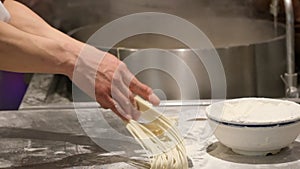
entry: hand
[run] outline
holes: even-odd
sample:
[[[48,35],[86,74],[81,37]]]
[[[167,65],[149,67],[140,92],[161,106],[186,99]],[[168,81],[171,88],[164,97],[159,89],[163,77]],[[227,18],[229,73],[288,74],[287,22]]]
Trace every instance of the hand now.
[[[159,105],[159,98],[153,93],[151,88],[142,83],[137,80],[134,76],[128,69],[126,65],[114,56],[108,53],[103,52],[95,48],[90,46],[86,46],[82,51],[75,68],[73,76],[73,80],[78,86],[95,99],[104,108],[109,108],[121,117],[128,120],[133,118],[135,120],[139,118],[140,112],[136,108],[134,97],[136,95],[140,95],[141,97],[155,105]],[[91,85],[95,87],[93,92]]]

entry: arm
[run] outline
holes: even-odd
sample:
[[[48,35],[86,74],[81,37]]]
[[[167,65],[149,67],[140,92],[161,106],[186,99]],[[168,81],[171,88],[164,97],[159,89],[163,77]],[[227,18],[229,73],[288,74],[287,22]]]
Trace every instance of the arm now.
[[[70,52],[65,51],[62,44],[57,43],[55,40],[42,37],[27,33],[20,30],[4,22],[0,22],[0,69],[5,70],[19,72],[29,72],[48,73],[69,74],[72,70],[72,65],[75,61],[74,55]],[[64,54],[64,56],[60,55]]]
[[[0,69],[19,72],[48,73],[63,74],[67,76],[83,90],[98,101],[102,107],[111,109],[120,116],[125,119],[136,118],[140,115],[133,106],[134,102],[133,99],[134,95],[139,95],[156,105],[159,104],[159,100],[152,92],[151,88],[141,83],[130,73],[125,64],[112,55],[101,51],[93,47],[84,44],[72,38],[53,28],[45,22],[33,12],[25,6],[15,1],[10,0],[6,0],[4,4],[12,16],[9,23],[0,22]],[[77,78],[74,78],[74,71]],[[99,60],[101,61],[98,66]]]
[[[58,40],[67,42],[68,41],[73,41],[72,43],[76,42],[76,40],[71,38],[58,30],[52,27],[47,23],[40,17],[31,10],[24,5],[16,1],[12,0],[6,0],[4,4],[7,9],[10,13],[12,17],[8,23],[12,25],[16,28],[28,33],[44,37],[53,39],[54,40]]]
[[[11,0],[7,0],[3,3],[9,12],[10,12],[11,18],[8,24],[1,22],[0,31],[0,47],[1,51],[0,56],[0,60],[2,64],[0,64],[0,69],[22,72],[52,73],[64,74],[71,77],[73,69],[77,56],[84,44],[66,35],[50,26],[41,18],[24,5],[16,1]],[[19,61],[23,59],[23,63]]]

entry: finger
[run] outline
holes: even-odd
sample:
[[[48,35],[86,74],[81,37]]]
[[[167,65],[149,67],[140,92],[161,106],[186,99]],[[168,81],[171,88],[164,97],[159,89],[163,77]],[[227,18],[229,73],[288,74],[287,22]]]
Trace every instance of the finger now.
[[[160,100],[153,92],[151,88],[144,84],[139,81],[134,77],[131,82],[130,85],[130,89],[133,93],[138,95],[145,99],[146,100],[147,100],[154,105],[159,105],[160,101]]]
[[[98,97],[97,102],[100,104],[101,108],[108,109],[112,108],[113,106],[114,108],[114,104],[115,104],[111,97],[107,95],[102,95],[104,96]]]
[[[126,121],[132,120],[131,119],[131,118],[127,116],[123,116],[123,114],[118,111],[116,107],[112,107],[111,110],[121,118]]]
[[[130,91],[129,86],[130,85],[128,85],[123,81],[117,80],[119,81],[118,84],[118,86],[114,81],[113,83],[113,87],[111,88],[115,89],[119,89],[123,95],[125,95],[129,100],[136,108],[136,103],[134,99],[134,97],[135,95]]]
[[[138,120],[140,118],[141,114],[141,113],[138,109],[137,103],[135,99],[134,100],[135,95],[131,92],[130,91],[129,98],[129,99],[132,105],[134,110],[132,114],[132,116],[134,120]]]
[[[101,105],[102,108],[106,109],[110,109],[120,117],[124,120],[126,120],[126,121],[131,119],[131,116],[128,116],[125,112],[121,107],[122,106],[118,106],[118,103],[111,98],[110,96],[106,95],[107,96],[98,97],[100,98],[96,101]]]
[[[137,109],[137,103],[135,99],[134,98],[136,95],[132,93],[131,92],[130,98],[129,96],[130,101],[135,108]]]
[[[114,104],[114,106],[110,109],[113,111],[120,117],[124,120],[128,121],[132,119],[131,115],[126,113],[124,109],[123,111],[123,109],[118,103],[118,102],[113,100]]]
[[[160,100],[158,96],[155,96],[157,95],[153,93],[148,97],[148,101],[154,105],[157,106],[160,104]]]
[[[139,95],[146,100],[147,100],[154,105],[159,105],[160,101],[160,99],[154,94],[153,93],[151,88],[137,80],[135,76],[128,70],[126,65],[122,62],[119,66],[118,69],[121,74],[122,78],[123,82],[124,80],[125,85],[129,86],[130,90],[135,94]]]
[[[130,91],[129,87],[129,83],[127,83],[123,80],[126,78],[122,78],[126,75],[123,75],[119,72],[115,72],[113,76],[111,92],[113,93],[115,90],[119,89],[122,94],[125,95],[126,98],[131,102],[134,107],[136,107],[136,100],[135,102],[134,97],[135,95]]]
[[[140,112],[134,107],[129,98],[124,95],[125,92],[120,91],[120,89],[115,89],[113,95],[113,99],[117,101],[117,102],[125,112],[125,113],[130,115],[132,118],[136,120],[140,115]],[[133,94],[128,94],[131,95]],[[129,90],[128,92],[130,92]]]

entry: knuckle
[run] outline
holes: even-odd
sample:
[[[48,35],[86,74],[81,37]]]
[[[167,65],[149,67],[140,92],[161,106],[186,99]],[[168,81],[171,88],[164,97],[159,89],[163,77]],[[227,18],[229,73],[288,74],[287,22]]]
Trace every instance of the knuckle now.
[[[106,100],[109,107],[111,108],[115,107],[115,103],[112,99],[112,98],[108,96],[104,99]]]
[[[104,97],[110,93],[111,89],[109,86],[102,86],[100,87],[96,90],[96,92],[97,90],[96,95],[100,97]]]
[[[99,97],[101,98],[97,99],[97,101],[101,106],[102,108],[106,109],[110,109],[115,107],[115,105],[111,98],[110,97],[106,95],[107,96]]]

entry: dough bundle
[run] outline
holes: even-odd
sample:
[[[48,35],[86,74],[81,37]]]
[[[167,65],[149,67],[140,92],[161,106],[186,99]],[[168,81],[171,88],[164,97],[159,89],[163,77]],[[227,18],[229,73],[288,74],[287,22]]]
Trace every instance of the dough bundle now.
[[[139,97],[136,97],[135,100],[137,101],[138,109],[142,112],[142,116],[146,119],[151,119],[151,122],[146,124],[140,123],[131,119],[126,125],[127,130],[130,132],[137,141],[146,151],[150,153],[151,165],[151,169],[188,169],[188,164],[186,152],[182,137],[179,132],[174,126],[175,123],[160,113],[151,108],[151,106],[145,101]]]

